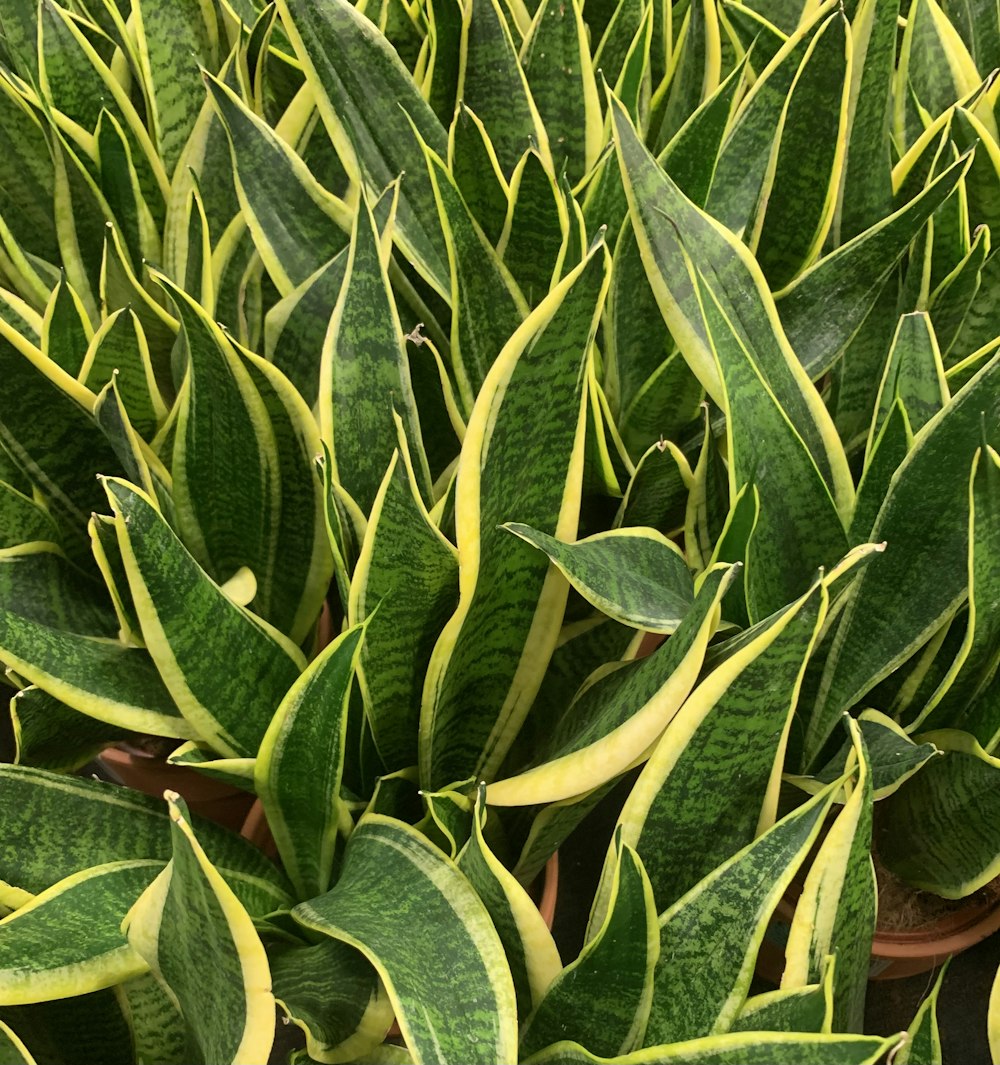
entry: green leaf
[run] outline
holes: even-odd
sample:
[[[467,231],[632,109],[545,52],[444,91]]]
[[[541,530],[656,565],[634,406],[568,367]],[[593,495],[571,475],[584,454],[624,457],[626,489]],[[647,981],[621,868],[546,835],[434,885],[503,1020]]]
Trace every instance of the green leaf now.
[[[264,335],[264,353],[288,378],[308,405],[314,407],[319,395],[322,351],[329,321],[341,289],[348,262],[348,249],[344,249],[323,265],[286,297],[275,304],[265,316]]]
[[[692,1037],[688,1033],[722,1034],[733,1023],[749,988],[757,953],[770,915],[818,836],[823,819],[833,799],[833,787],[792,812],[763,835],[723,863],[660,916],[661,951],[654,975],[654,993],[645,1042],[648,1047]]]
[[[961,38],[936,0],[919,0],[910,7],[900,49],[894,96],[893,133],[898,144],[910,146],[923,132],[924,125],[915,105],[916,100],[931,120],[947,111],[958,99],[973,91],[980,85],[982,78]],[[990,105],[985,104],[977,110],[996,140],[996,125]]]
[[[669,447],[668,441],[672,437],[683,439],[693,431],[693,423],[697,420],[699,407],[705,400],[703,388],[682,354],[675,349],[640,386],[631,405],[622,415],[621,434],[631,454],[640,456],[652,446]],[[686,499],[680,503],[681,517],[679,525],[683,527],[683,511],[686,505]],[[675,526],[668,525],[664,531],[671,531]]]
[[[950,962],[950,958],[940,969],[930,993],[923,999],[917,1012],[907,1031],[908,1040],[896,1056],[897,1065],[942,1065],[942,1052],[937,1015],[937,1008],[941,987]]]
[[[752,46],[753,67],[758,71],[763,71],[788,39],[788,35],[771,22],[765,16],[735,0],[725,0],[720,10],[720,18],[722,26],[733,40],[738,52],[743,51],[748,57]]]
[[[15,329],[17,333],[36,347],[40,347],[43,324],[43,318],[28,304],[14,293],[0,288],[0,317]]]
[[[511,778],[489,785],[486,799],[493,805],[528,805],[565,799],[597,788],[642,759],[675,716],[694,685],[719,618],[719,604],[732,577],[732,569],[721,566],[705,578],[696,601],[672,637],[654,653],[635,662],[608,664],[593,673],[561,717],[536,742],[532,767]]]
[[[5,1065],[36,1065],[36,1062],[24,1044],[13,1030],[0,1020],[0,1064]]]
[[[397,442],[396,413],[402,418],[421,493],[430,498],[430,476],[420,434],[420,422],[403,341],[403,332],[388,279],[386,250],[382,248],[372,212],[366,200],[356,214],[345,278],[324,343],[320,379],[320,425],[324,441],[330,448],[335,465],[332,472],[365,516],[370,512]]]
[[[898,399],[903,403],[910,426],[914,435],[946,405],[950,397],[940,353],[930,318],[925,312],[914,312],[900,317],[883,375],[869,439],[870,448],[893,402]]]
[[[305,1032],[306,1048],[310,1058],[319,1062],[351,1060],[375,1050],[383,1041],[392,1021],[391,1005],[372,964],[357,950],[338,940],[324,938],[321,942],[311,945],[270,945],[268,954],[275,998],[295,1024]]]
[[[151,439],[159,427],[166,419],[168,412],[157,382],[148,343],[140,319],[131,309],[121,309],[113,312],[105,319],[94,336],[79,370],[79,377],[88,388],[99,391],[114,377],[131,423],[144,439]]]
[[[997,860],[996,796],[1000,760],[988,755],[970,734],[951,729],[923,733],[921,739],[945,751],[945,757],[932,759],[922,770],[879,806],[879,857],[890,871],[913,886],[947,898],[965,898],[1000,874],[1000,864]]]
[[[645,864],[661,913],[774,820],[780,776],[789,731],[805,666],[827,611],[827,591],[818,581],[805,596],[761,625],[737,652],[704,676],[669,723],[632,790],[619,817],[626,843],[635,848]]]
[[[0,481],[0,550],[34,541],[58,544],[61,539],[61,535],[52,517],[44,507],[6,481]]]
[[[615,527],[648,526],[668,535],[683,527],[686,503],[691,484],[692,476],[687,460],[681,451],[668,441],[650,446],[640,459],[626,489],[614,523]]]
[[[66,536],[68,549],[78,556],[83,546],[82,535],[90,514],[102,507],[100,488],[95,479],[96,475],[118,472],[119,464],[92,416],[94,397],[91,393],[0,321],[0,370],[6,397],[17,397],[15,402],[5,402],[0,410],[0,441],[23,473],[41,490],[50,512]],[[76,548],[71,547],[71,537],[76,537]]]
[[[516,1011],[514,991],[503,949],[484,906],[457,868],[410,826],[379,815],[365,817],[351,836],[340,879],[333,891],[294,908],[293,915],[303,926],[357,947],[373,962],[387,988],[402,1034],[415,1061],[445,1065],[451,1062],[468,1064],[516,1060]],[[396,884],[397,905],[384,906],[384,884]],[[424,963],[427,950],[444,962],[428,968]]]
[[[692,568],[699,571],[704,569],[721,535],[729,509],[729,490],[727,468],[711,427],[711,415],[707,405],[704,409],[702,443],[698,459],[694,471],[686,508],[684,531],[685,549],[690,557]]]
[[[169,821],[162,801],[116,785],[19,766],[0,765],[0,830],[0,878],[34,895],[83,870],[97,865],[146,859],[166,862],[171,856]],[[291,905],[288,881],[258,849],[240,837],[208,821],[197,819],[198,830],[214,863],[220,867],[246,906],[257,916]]]
[[[419,496],[408,455],[403,450],[395,452],[372,510],[351,587],[348,612],[352,624],[366,623],[359,678],[374,742],[385,765],[394,769],[416,764],[420,708],[426,670],[435,643],[458,600],[458,568],[455,550],[434,526]]]
[[[130,647],[111,639],[67,632],[0,608],[0,657],[24,679],[73,709],[119,728],[156,735],[189,738],[194,734],[193,726],[182,717],[146,651]]]
[[[100,990],[146,971],[146,964],[128,945],[120,929],[124,915],[163,867],[163,862],[144,860],[111,863],[94,867],[58,882],[0,921],[0,1004],[11,1005],[55,999]]]
[[[450,340],[452,368],[456,380],[464,414],[468,416],[490,368],[504,345],[526,316],[527,308],[518,287],[475,220],[460,193],[457,184],[440,158],[428,149],[426,156],[448,254],[450,272],[452,317]]]
[[[616,857],[607,915],[597,932],[585,945],[577,958],[558,975],[548,992],[523,1026],[520,1045],[522,1059],[559,1040],[564,1033],[571,1030],[595,1054],[610,1057],[628,1053],[641,1043],[651,996],[653,971],[659,954],[659,933],[652,890],[640,859],[631,848],[621,843],[620,836],[615,839]]]
[[[822,402],[787,343],[767,288],[752,257],[729,233],[684,197],[641,145],[619,105],[613,104],[620,161],[644,263],[665,320],[694,372],[708,391],[727,411],[732,476],[738,485],[753,479],[761,495],[762,510],[747,573],[747,591],[752,617],[764,616],[796,596],[817,565],[830,564],[843,555],[847,543],[834,503],[846,512],[854,500],[844,451]],[[794,525],[802,530],[796,537],[799,555],[793,562],[788,556],[788,530]],[[772,524],[778,506],[783,509],[795,498],[797,512],[785,514],[779,527]]]
[[[615,1059],[616,1065],[743,1065],[875,1065],[898,1041],[896,1037],[883,1038],[851,1035],[815,1035],[795,1033],[739,1032],[650,1047]],[[607,1062],[574,1043],[561,1042],[528,1060],[524,1065],[603,1065]]]
[[[509,206],[509,186],[504,176],[488,133],[476,114],[460,100],[449,133],[449,163],[451,175],[469,211],[481,228],[491,245],[496,246],[500,238]],[[457,6],[458,0],[447,0]]]
[[[843,611],[806,729],[804,757],[806,765],[817,757],[842,711],[852,706],[923,644],[967,594],[968,571],[967,478],[973,455],[983,440],[1000,446],[1000,404],[996,382],[1000,369],[1000,357],[994,356],[919,433],[892,482],[869,539],[887,542],[885,552],[859,576],[855,590]],[[915,528],[912,515],[919,511],[927,516]],[[927,499],[933,499],[933,510],[926,510]],[[933,582],[925,580],[928,572],[934,572]]]
[[[972,245],[967,254],[959,264],[941,283],[932,295],[930,301],[931,316],[935,334],[939,337],[942,355],[947,364],[956,360],[951,355],[966,318],[974,304],[981,285],[983,268],[990,251],[990,230],[981,225],[976,231]]]
[[[515,877],[498,859],[488,845],[484,836],[484,826],[487,816],[483,802],[484,787],[480,785],[472,821],[472,834],[457,856],[457,865],[487,908],[505,951],[515,989],[518,1017],[526,1017],[548,992],[562,968],[558,950],[549,930],[535,903]]]
[[[600,41],[595,46],[593,62],[594,70],[602,72],[608,84],[615,85],[624,66],[629,52],[651,11],[650,3],[636,3],[631,0],[618,0],[602,34],[599,38],[595,32],[589,9],[585,9],[585,18],[591,31],[591,41]]]
[[[74,772],[88,763],[102,750],[111,744],[135,738],[133,733],[71,709],[33,685],[18,692],[10,702],[11,719],[16,743],[16,763],[57,772]]]
[[[259,615],[298,642],[303,640],[318,614],[332,568],[322,534],[322,493],[311,462],[321,446],[311,413],[283,375],[257,356],[241,354],[197,304],[170,284],[183,325],[189,359],[188,385],[180,400],[173,463],[177,523],[182,536],[213,578],[224,582],[245,565],[253,571],[259,589],[252,605]]]
[[[799,25],[798,13],[790,24],[775,17],[776,12],[765,10],[758,3],[757,10],[779,30],[791,34],[764,68],[740,104],[727,132],[712,180],[706,208],[712,216],[735,233],[741,233],[750,221],[766,179],[772,148],[780,130],[781,116],[796,75],[804,59],[811,40],[835,9],[833,4],[823,3],[811,11],[806,23]]]
[[[312,413],[284,375],[267,361],[249,352],[242,352],[250,378],[262,401],[274,436],[281,501],[280,509],[275,519],[275,568],[268,581],[261,572],[256,573],[257,591],[252,604],[254,610],[299,644],[306,640],[321,610],[332,576],[333,565],[325,529],[323,487],[314,460],[321,449],[321,441]]]
[[[834,958],[830,957],[825,960],[822,982],[798,987],[785,988],[753,996],[745,1002],[730,1030],[734,1032],[766,1031],[830,1033],[834,1000],[832,979],[835,971]]]
[[[332,873],[338,827],[342,811],[340,800],[350,692],[364,630],[356,625],[333,641],[311,664],[291,688],[278,707],[263,738],[254,771],[254,781],[283,864],[300,898],[309,898],[327,891]]]
[[[117,233],[113,228],[107,228],[104,237],[104,249],[101,267],[100,296],[105,316],[118,309],[127,308],[136,314],[142,326],[154,368],[160,381],[167,379],[171,366],[172,353],[180,325],[150,294],[133,270]],[[159,288],[149,281],[150,290],[159,292]],[[143,278],[149,278],[148,266],[142,273]]]
[[[521,61],[541,123],[550,141],[553,163],[557,172],[566,171],[571,182],[576,182],[592,169],[603,147],[603,121],[586,28],[580,0],[541,0],[521,50]]]
[[[540,304],[561,272],[569,221],[567,207],[553,174],[540,154],[533,147],[523,155],[514,168],[510,181],[510,199],[507,217],[497,247],[505,265],[519,286],[529,306],[534,307]],[[480,3],[496,0],[476,0]]]
[[[255,756],[274,709],[305,665],[299,649],[244,609],[233,603],[196,563],[145,495],[124,481],[108,480],[104,484],[118,520],[119,542],[147,647],[180,711],[202,738],[225,756]],[[220,672],[218,662],[227,661],[228,669]],[[196,626],[191,619],[203,619]]]
[[[719,19],[716,4],[702,0],[690,4],[681,27],[669,80],[664,82],[658,93],[666,89],[661,106],[655,97],[652,103],[653,116],[651,120],[656,131],[653,147],[657,152],[664,148],[701,104],[712,96],[718,87],[721,70],[721,45]]]
[[[913,437],[905,407],[901,399],[897,399],[892,404],[871,444],[858,490],[850,531],[850,539],[855,542],[867,540],[889,488],[890,481],[912,447]]]
[[[817,30],[793,82],[781,116],[779,137],[772,148],[768,174],[753,224],[752,249],[773,291],[787,285],[818,257],[832,225],[845,155],[852,59],[848,23],[841,12],[834,14]]]
[[[586,418],[585,380],[593,339],[607,286],[607,252],[599,243],[585,261],[560,282],[517,330],[496,361],[477,400],[464,442],[456,490],[456,518],[460,573],[459,607],[440,636],[429,665],[421,716],[420,759],[422,782],[430,788],[475,774],[486,778],[496,772],[524,718],[556,642],[568,588],[561,576],[548,574],[547,560],[497,526],[515,517],[564,540],[575,536],[581,495]],[[460,732],[452,725],[462,719]]]
[[[405,255],[441,296],[448,298],[447,258],[416,133],[437,155],[446,156],[447,132],[421,95],[392,47],[347,0],[336,0],[321,7],[297,5],[293,17],[289,0],[278,0],[279,14],[316,96],[318,110],[352,179],[365,181],[370,190],[381,191],[402,173],[407,174],[400,195],[397,236]],[[395,101],[397,106],[374,112],[369,105],[372,99]]]
[[[41,349],[44,355],[51,359],[74,378],[80,374],[87,348],[93,336],[93,330],[80,300],[63,276],[50,297],[43,321],[41,337]]]
[[[218,32],[214,7],[205,0],[184,0],[181,6],[167,11],[151,0],[142,0],[132,7],[131,27],[150,123],[167,173],[172,174],[198,118],[203,100],[200,68],[218,69]]]
[[[201,1059],[245,1065],[268,1060],[274,1037],[274,1000],[267,956],[250,917],[197,840],[186,816],[186,807],[177,795],[167,792],[171,822],[172,860],[134,905],[122,925],[131,947],[144,959],[181,1010]]]
[[[183,1018],[163,987],[148,973],[127,981],[116,989],[130,1028],[136,1061],[156,1062],[160,1065],[186,1065],[193,1059]]]
[[[224,82],[212,77],[206,79],[210,96],[229,137],[236,187],[243,213],[257,249],[281,296],[287,296],[346,246],[352,217],[345,204],[321,187],[300,157],[262,120],[253,114]]]
[[[574,543],[566,543],[521,523],[508,523],[503,527],[544,553],[586,600],[612,618],[635,628],[664,633],[674,632],[694,603],[694,585],[682,553],[675,543],[651,528],[619,528],[596,534]]]
[[[462,30],[461,56],[457,97],[479,117],[490,137],[504,176],[509,179],[526,150],[533,146],[547,163],[551,162],[546,129],[535,103],[519,59],[507,18],[498,0],[471,0],[465,6]]]
[[[875,874],[870,855],[872,838],[873,781],[863,734],[857,722],[847,719],[858,771],[848,798],[826,836],[810,868],[789,930],[782,987],[806,986],[821,977],[830,954],[836,952],[832,1026],[835,1031],[854,1031],[863,1028],[865,1000],[877,906]]]
[[[891,149],[889,125],[899,6],[894,0],[861,0],[851,23],[853,58],[851,69],[846,156],[835,225],[836,244],[842,244],[873,226],[892,212]]]
[[[430,43],[431,56],[428,62],[428,70],[421,91],[443,124],[448,124],[455,115],[461,44],[461,31],[463,8],[460,0],[436,0],[426,7],[427,37]]]
[[[867,314],[875,305],[886,281],[925,223],[954,190],[971,161],[966,155],[954,163],[904,206],[822,258],[777,296],[776,305],[788,340],[810,377],[817,378],[834,364],[861,328]]]
[[[897,722],[876,710],[863,710],[857,721],[865,746],[874,800],[883,799],[892,794],[929,761],[941,753],[932,743],[913,741]],[[849,736],[839,750],[814,777],[803,777],[786,774],[784,779],[814,793],[842,776],[855,747]]]
[[[164,207],[162,190],[154,185],[144,191],[142,177],[150,178],[148,167],[140,174],[133,162],[135,156],[126,133],[121,124],[110,111],[104,110],[100,116],[96,132],[96,148],[100,163],[100,189],[120,229],[123,239],[136,263],[146,259],[158,262],[162,256],[160,230],[163,224]],[[146,193],[152,199],[147,202]]]
[[[987,692],[998,663],[998,620],[991,604],[996,600],[1000,561],[1000,545],[997,538],[997,508],[1000,503],[1000,460],[991,447],[974,462],[970,483],[969,604],[967,625],[963,641],[937,691],[931,696],[927,708],[933,711],[931,722],[940,725],[954,722],[976,735],[988,750],[993,751],[1000,725],[989,711],[990,699],[979,700]]]

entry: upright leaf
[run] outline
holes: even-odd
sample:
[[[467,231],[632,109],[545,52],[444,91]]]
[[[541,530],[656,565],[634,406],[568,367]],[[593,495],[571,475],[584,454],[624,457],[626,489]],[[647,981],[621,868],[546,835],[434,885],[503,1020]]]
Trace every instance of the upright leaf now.
[[[273,711],[304,665],[300,651],[285,638],[229,599],[198,565],[144,494],[124,481],[108,480],[104,484],[118,520],[118,534],[125,566],[147,647],[179,709],[204,740],[226,756],[255,756]],[[203,624],[192,626],[191,617],[201,617]],[[220,672],[218,662],[227,661],[228,669]]]
[[[859,575],[856,587],[841,615],[814,706],[807,722],[804,756],[807,763],[817,756],[840,715],[920,647],[967,594],[968,564],[967,474],[974,454],[984,438],[992,446],[1000,446],[1000,404],[996,382],[1000,369],[1000,357],[995,356],[924,426],[891,484],[869,539],[888,543],[885,552]],[[913,519],[917,512],[925,516],[917,529]],[[925,580],[929,571],[935,573],[932,583]]]
[[[779,136],[773,147],[765,187],[754,220],[754,253],[773,291],[785,286],[818,256],[832,224],[844,160],[852,55],[849,27],[842,13],[835,13],[816,32],[792,84],[781,116]]]
[[[535,148],[545,161],[550,161],[548,138],[519,59],[507,19],[499,0],[471,0],[465,6],[462,30],[461,62],[457,95],[481,120],[490,137],[504,176],[509,179],[518,161],[529,148]]]
[[[426,155],[448,253],[451,287],[452,316],[450,342],[452,365],[464,413],[468,415],[490,368],[504,345],[528,312],[521,293],[471,213],[454,179],[440,159],[428,150]]]
[[[428,785],[494,773],[523,720],[556,642],[567,589],[561,577],[548,575],[547,560],[497,526],[515,517],[564,539],[575,535],[582,483],[586,406],[586,368],[607,285],[607,252],[599,245],[554,289],[519,328],[497,358],[478,397],[464,441],[456,492],[456,518],[460,573],[459,607],[438,640],[429,666],[421,717],[420,758],[422,778]],[[543,399],[545,417],[533,416]],[[461,732],[451,728],[461,718]]]
[[[480,899],[458,869],[419,833],[401,822],[378,815],[369,815],[352,834],[340,879],[331,892],[296,907],[292,915],[305,927],[357,947],[371,960],[385,983],[400,1029],[415,1062],[439,1065],[481,1065],[516,1059],[516,1007],[513,987],[500,940]],[[382,904],[384,883],[394,882],[405,905],[386,907]],[[448,964],[427,968],[421,944]]]
[[[220,79],[206,79],[211,98],[227,132],[231,148],[236,187],[244,215],[264,264],[283,297],[288,295],[345,247],[351,218],[346,206],[318,183],[300,157],[262,120],[253,114]]]
[[[615,839],[616,861],[606,919],[573,962],[563,969],[533,1013],[526,1020],[519,1040],[522,1059],[554,1043],[569,1030],[597,1055],[612,1057],[628,1053],[641,1043],[651,996],[653,971],[659,954],[659,934],[652,891],[640,859],[631,848]]]
[[[430,497],[430,479],[398,313],[388,279],[388,266],[372,211],[365,200],[356,215],[344,281],[324,343],[320,378],[319,421],[324,441],[330,448],[334,464],[332,472],[364,514],[368,516],[397,441],[395,415],[401,417],[421,493]]]
[[[757,951],[770,915],[815,841],[833,797],[832,787],[786,816],[771,829],[719,866],[660,916],[661,949],[654,975],[653,1000],[644,1042],[651,1047],[707,1033],[715,1035],[726,1032],[735,1020],[751,982]]]
[[[873,782],[867,751],[859,725],[853,721],[848,724],[857,763],[857,778],[852,783],[850,795],[824,839],[808,873],[789,933],[782,987],[803,986],[818,979],[826,967],[826,958],[835,951],[833,1031],[856,1031],[863,1028],[865,1000],[877,903],[875,877],[870,855],[872,835]]]
[[[826,613],[827,593],[819,582],[804,597],[760,626],[739,650],[702,679],[664,731],[629,796],[619,818],[625,842],[636,849],[648,871],[659,911],[665,910],[728,857],[751,842],[760,829],[769,827],[775,816],[778,784],[788,735],[806,662]]]
[[[254,769],[255,785],[283,864],[300,898],[308,898],[328,890],[333,869],[334,851],[341,809],[341,784],[346,744],[350,691],[365,630],[356,626],[335,639],[310,665],[282,699],[264,735]]]
[[[537,906],[523,886],[495,855],[488,845],[484,835],[485,810],[481,785],[473,815],[471,835],[457,856],[457,864],[486,906],[496,928],[508,960],[514,985],[519,1017],[526,1017],[541,1001],[559,975],[562,965],[556,945]]]
[[[439,294],[448,298],[447,259],[417,135],[440,156],[446,155],[447,131],[418,91],[410,75],[389,43],[348,0],[337,0],[321,6],[295,6],[294,16],[289,0],[277,0],[283,24],[315,92],[320,114],[353,180],[363,179],[370,190],[381,191],[402,173],[407,174],[398,209],[398,238],[404,251]],[[398,106],[373,111],[370,100],[395,101]]]
[[[215,9],[204,0],[186,0],[168,11],[154,2],[143,0],[132,7],[132,30],[149,117],[163,163],[168,174],[172,173],[197,120],[203,99],[199,67],[218,69],[218,33]]]
[[[178,796],[168,792],[173,852],[170,863],[134,905],[123,924],[131,946],[147,963],[178,1005],[202,1060],[249,1065],[268,1059],[274,1037],[274,1000],[267,956],[249,915],[203,850],[188,821],[185,806]]]
[[[553,161],[557,172],[566,171],[571,181],[576,182],[593,167],[602,148],[602,116],[586,30],[580,0],[542,0],[535,14],[531,30],[522,47],[521,58],[530,91],[546,134],[549,138]]]
[[[359,679],[374,740],[385,765],[394,769],[416,764],[420,706],[426,669],[435,643],[458,599],[458,570],[455,549],[434,526],[420,498],[406,451],[395,452],[374,504],[351,587],[348,616],[353,624],[367,623],[361,653]]]

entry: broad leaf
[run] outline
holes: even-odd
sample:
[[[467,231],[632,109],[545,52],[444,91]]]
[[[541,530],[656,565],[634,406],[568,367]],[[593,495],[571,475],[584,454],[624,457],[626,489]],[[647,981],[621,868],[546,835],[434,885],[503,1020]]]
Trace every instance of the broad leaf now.
[[[369,815],[352,834],[339,881],[331,892],[296,907],[292,915],[306,927],[356,947],[371,960],[385,983],[400,1029],[415,1062],[430,1065],[475,1065],[516,1059],[516,1006],[513,986],[500,940],[482,902],[459,870],[418,832],[400,822],[378,815]],[[384,884],[392,881],[405,905],[384,906]],[[423,962],[421,944],[446,963],[428,968]]]

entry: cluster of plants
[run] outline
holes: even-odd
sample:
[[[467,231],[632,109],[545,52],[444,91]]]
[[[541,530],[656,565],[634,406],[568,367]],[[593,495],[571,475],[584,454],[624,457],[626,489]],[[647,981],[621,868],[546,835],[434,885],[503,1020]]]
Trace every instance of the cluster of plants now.
[[[861,1034],[878,895],[871,852],[901,881],[952,900],[973,894],[1000,874],[1000,266],[990,235],[1000,224],[1000,17],[996,3],[882,0],[184,0],[0,0],[0,660],[7,666],[14,745],[0,778],[0,1062],[263,1065],[275,1049],[276,1015],[302,1031],[294,1062],[698,1063],[708,1065],[941,1062],[933,995],[899,1037]],[[279,859],[190,812],[175,792],[157,800],[78,773],[104,747],[137,741],[260,799]],[[526,887],[602,799],[626,791],[580,954],[562,958]],[[801,885],[777,991],[750,993],[755,963],[775,906],[795,880]],[[1000,1059],[1000,991],[989,1031]]]

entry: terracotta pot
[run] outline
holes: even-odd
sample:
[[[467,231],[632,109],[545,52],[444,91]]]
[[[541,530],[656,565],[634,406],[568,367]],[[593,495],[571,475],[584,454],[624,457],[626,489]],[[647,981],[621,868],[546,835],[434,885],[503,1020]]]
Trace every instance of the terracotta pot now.
[[[277,848],[266,819],[261,801],[256,798],[247,814],[241,830],[241,834],[272,860],[277,860],[278,856]]]
[[[947,957],[963,952],[1000,929],[1000,900],[988,901],[970,900],[968,906],[949,912],[923,928],[911,931],[890,931],[877,929],[873,938],[869,974],[869,980],[898,979],[930,971],[945,961]],[[780,983],[785,961],[784,950],[801,884],[796,886],[778,903],[758,955],[756,974],[776,985]]]
[[[989,903],[970,901],[968,907],[948,913],[929,927],[913,931],[878,931],[873,941],[869,978],[875,980],[897,979],[930,971],[945,961],[947,957],[965,951],[1000,929],[1000,899]]]
[[[108,747],[100,754],[98,760],[113,780],[125,786],[160,799],[166,789],[175,791],[183,797],[192,813],[198,814],[234,831],[239,832],[254,801],[253,795],[186,767],[169,765],[163,758],[151,755],[132,747]]]

